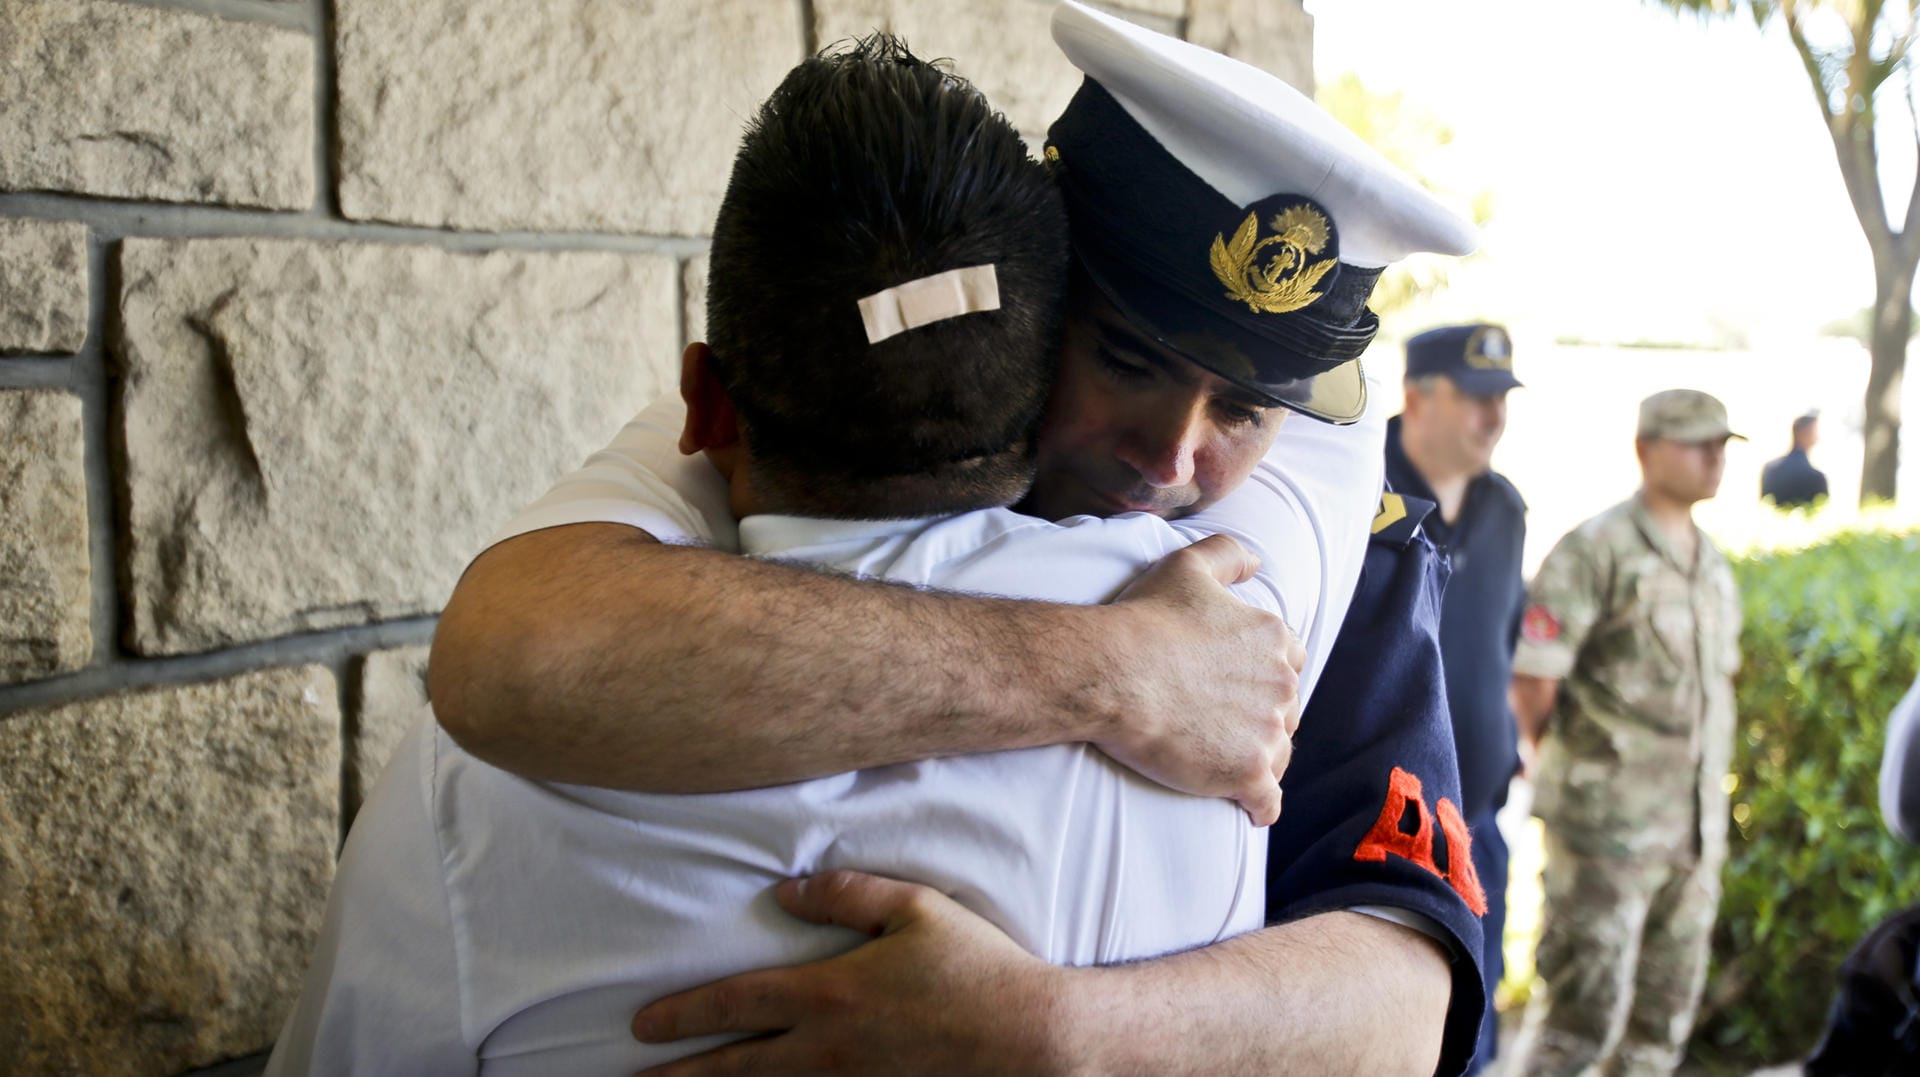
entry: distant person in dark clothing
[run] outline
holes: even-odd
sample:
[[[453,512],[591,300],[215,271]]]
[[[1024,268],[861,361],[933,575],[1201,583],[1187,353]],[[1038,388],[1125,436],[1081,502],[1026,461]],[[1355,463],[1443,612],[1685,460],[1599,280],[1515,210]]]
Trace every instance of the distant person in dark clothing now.
[[[1520,763],[1516,725],[1508,703],[1512,658],[1526,600],[1522,569],[1526,506],[1513,484],[1490,468],[1492,454],[1505,429],[1507,391],[1520,386],[1512,371],[1512,346],[1505,328],[1490,323],[1433,328],[1408,340],[1404,411],[1388,423],[1386,473],[1393,490],[1438,503],[1439,509],[1425,520],[1426,534],[1450,557],[1452,572],[1442,600],[1439,638],[1446,692],[1460,758],[1462,813],[1470,829],[1475,870],[1486,896],[1487,912],[1482,916],[1487,1003],[1474,1071],[1487,1067],[1498,1047],[1493,992],[1501,978],[1508,849],[1494,820]]]
[[[1763,469],[1761,481],[1761,499],[1772,501],[1779,508],[1807,506],[1829,494],[1827,477],[1810,463],[1808,452],[1818,441],[1818,411],[1810,411],[1792,421],[1793,447],[1789,453],[1766,464]]]

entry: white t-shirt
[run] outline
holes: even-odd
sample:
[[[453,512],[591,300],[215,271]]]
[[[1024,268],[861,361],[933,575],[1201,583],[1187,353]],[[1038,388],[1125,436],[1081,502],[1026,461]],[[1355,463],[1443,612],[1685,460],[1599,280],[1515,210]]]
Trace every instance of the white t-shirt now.
[[[798,922],[777,910],[770,889],[782,878],[847,867],[924,882],[950,894],[1040,956],[1059,964],[1106,964],[1200,946],[1261,925],[1266,839],[1230,801],[1182,796],[1143,779],[1082,744],[906,763],[766,789],[696,796],[652,795],[528,781],[467,756],[423,715],[362,807],[343,855],[313,964],[268,1068],[269,1074],[622,1073],[707,1048],[720,1040],[642,1046],[627,1032],[632,1013],[650,1000],[740,971],[815,960],[862,942],[855,933]],[[659,434],[678,429],[652,411],[515,521],[508,535],[583,520],[631,522],[664,539],[736,539],[744,553],[809,561],[877,577],[949,589],[1088,604],[1111,598],[1149,564],[1201,534],[1225,531],[1260,549],[1264,575],[1236,589],[1242,599],[1288,616],[1306,639],[1313,672],[1325,658],[1358,575],[1382,460],[1377,416],[1350,430],[1290,420],[1275,451],[1249,484],[1206,514],[1174,525],[1143,514],[1055,525],[999,509],[934,521],[837,521],[761,515],[731,528],[716,477],[697,470],[661,484],[655,464],[704,464],[659,454]]]

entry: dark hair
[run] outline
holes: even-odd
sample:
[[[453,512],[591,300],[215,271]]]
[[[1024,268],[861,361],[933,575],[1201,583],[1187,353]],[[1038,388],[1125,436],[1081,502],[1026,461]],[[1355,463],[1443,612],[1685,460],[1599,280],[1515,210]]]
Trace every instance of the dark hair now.
[[[713,231],[708,289],[708,342],[750,448],[756,493],[790,512],[867,517],[927,515],[1012,503],[1031,483],[1034,436],[1051,384],[1061,328],[1068,245],[1065,211],[1052,179],[1010,124],[961,78],[915,57],[894,37],[878,34],[805,60],[789,74],[748,125]],[[861,298],[922,277],[983,263],[995,266],[1001,309],[945,319],[869,345],[857,304]]]
[[[1796,437],[1818,422],[1819,415],[1812,413],[1808,413],[1797,417],[1792,421],[1791,431]]]

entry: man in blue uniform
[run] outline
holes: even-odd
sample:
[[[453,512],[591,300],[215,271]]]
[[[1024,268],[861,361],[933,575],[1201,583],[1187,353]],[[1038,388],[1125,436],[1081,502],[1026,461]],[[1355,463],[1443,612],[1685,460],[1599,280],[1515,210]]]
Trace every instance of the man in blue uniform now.
[[[1810,463],[1809,451],[1818,441],[1818,411],[1809,411],[1792,422],[1792,447],[1787,454],[1764,465],[1761,480],[1761,497],[1781,508],[1807,506],[1829,494],[1827,477]]]
[[[1507,700],[1514,649],[1526,599],[1521,567],[1525,533],[1525,505],[1514,485],[1490,468],[1492,454],[1505,428],[1507,393],[1521,384],[1512,373],[1512,342],[1503,326],[1482,323],[1435,328],[1408,340],[1403,413],[1388,423],[1387,479],[1397,489],[1436,501],[1439,510],[1426,521],[1426,532],[1450,560],[1451,575],[1441,612],[1440,637],[1447,697],[1459,751],[1464,813],[1472,833],[1475,866],[1488,898],[1483,920],[1488,1007],[1481,1031],[1477,1066],[1490,1062],[1497,1050],[1497,1023],[1491,996],[1501,977],[1508,850],[1495,821],[1518,763],[1516,725]]]

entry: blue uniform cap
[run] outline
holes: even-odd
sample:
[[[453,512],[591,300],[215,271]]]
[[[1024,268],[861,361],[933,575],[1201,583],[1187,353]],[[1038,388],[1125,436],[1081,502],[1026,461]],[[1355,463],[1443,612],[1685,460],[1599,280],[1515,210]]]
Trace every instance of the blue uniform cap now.
[[[1230,382],[1323,422],[1351,423],[1365,412],[1365,386],[1358,361],[1379,327],[1367,301],[1383,267],[1413,251],[1467,254],[1477,241],[1472,227],[1295,89],[1268,72],[1070,2],[1055,8],[1054,39],[1087,79],[1049,132],[1047,148],[1068,209],[1077,264],[1087,279],[1137,330]]]
[[[1463,392],[1477,396],[1494,396],[1523,385],[1512,372],[1513,359],[1511,338],[1503,326],[1490,322],[1434,328],[1413,337],[1406,343],[1406,375],[1409,379],[1443,374]]]

